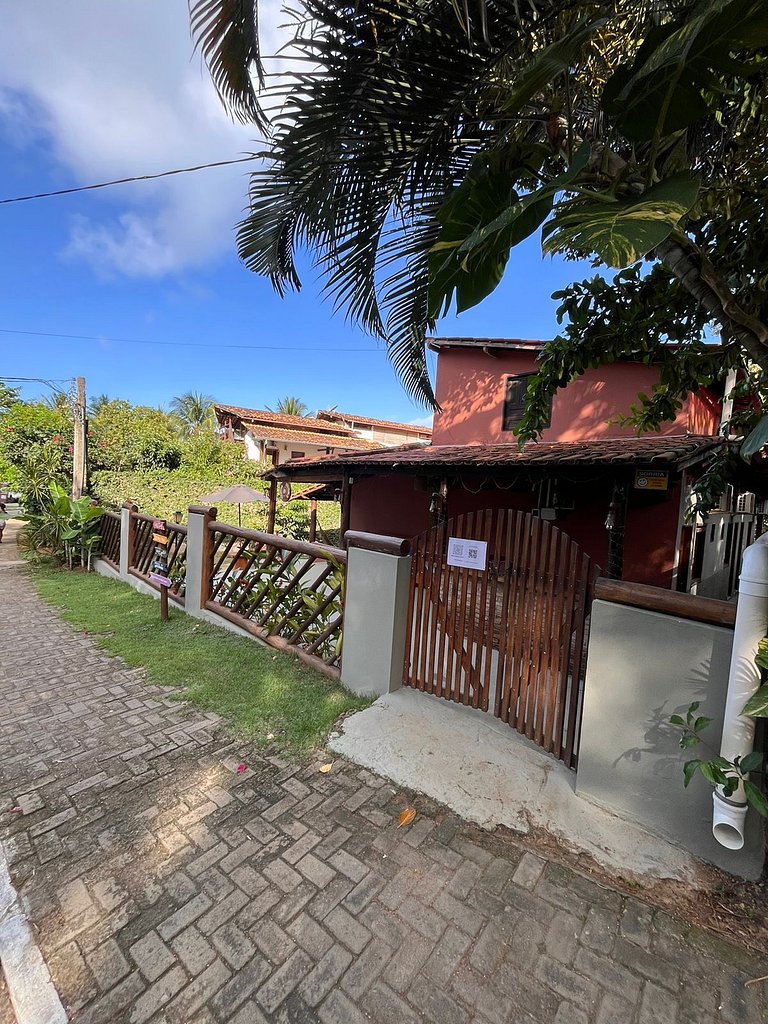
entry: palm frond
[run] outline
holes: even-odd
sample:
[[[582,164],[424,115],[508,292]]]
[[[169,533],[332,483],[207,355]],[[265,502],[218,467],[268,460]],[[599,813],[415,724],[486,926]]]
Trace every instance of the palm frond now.
[[[244,123],[253,122],[263,131],[267,125],[252,78],[252,72],[256,74],[260,88],[264,85],[263,71],[260,59],[257,0],[189,0],[191,30],[196,46],[200,51],[209,69],[213,83],[223,104],[232,117]]]

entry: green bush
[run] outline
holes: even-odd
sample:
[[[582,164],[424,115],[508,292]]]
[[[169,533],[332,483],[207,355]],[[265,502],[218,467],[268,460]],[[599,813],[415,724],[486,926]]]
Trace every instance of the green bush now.
[[[90,491],[104,507],[118,508],[126,501],[133,501],[142,512],[171,520],[176,510],[181,511],[186,522],[188,506],[200,503],[200,498],[230,484],[241,483],[266,493],[269,485],[260,475],[269,467],[264,464],[243,460],[238,447],[230,443],[214,441],[219,448],[228,449],[238,456],[237,461],[228,463],[232,468],[224,468],[231,457],[228,451],[221,453],[207,468],[199,463],[185,464],[173,471],[143,470],[131,472],[97,472],[92,475]],[[297,539],[307,539],[309,535],[309,503],[305,501],[277,502],[276,529],[280,534]],[[330,542],[338,543],[340,508],[336,502],[318,502],[318,524]],[[242,526],[265,532],[267,524],[268,505],[242,505]],[[238,520],[237,505],[217,502],[218,520],[236,525]]]

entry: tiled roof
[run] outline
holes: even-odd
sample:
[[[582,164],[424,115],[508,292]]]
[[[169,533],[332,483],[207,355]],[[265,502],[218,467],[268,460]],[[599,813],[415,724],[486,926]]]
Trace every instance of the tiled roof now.
[[[331,409],[319,411],[317,415],[319,420],[327,420],[340,423],[351,422],[403,431],[404,430],[414,433],[432,434],[432,428],[413,424],[378,419],[370,417],[350,414]]]
[[[252,423],[244,418],[243,423],[249,429],[256,439],[282,441],[294,444],[310,444],[342,450],[367,451],[375,450],[380,451],[383,446],[379,443],[347,434],[341,435],[317,430],[301,430],[280,426],[270,426],[259,423]]]
[[[224,416],[231,416],[250,423],[280,425],[297,429],[310,430],[316,429],[320,431],[346,436],[354,436],[354,431],[345,427],[332,425],[327,421],[322,422],[312,417],[302,417],[275,413],[268,410],[259,410],[232,406],[215,403],[214,408],[218,418],[221,412]]]
[[[532,350],[538,352],[546,345],[546,341],[537,340],[490,338],[464,337],[437,338],[427,338],[428,346],[434,350],[449,348],[476,348],[483,349],[487,348]]]
[[[526,444],[522,450],[515,443],[459,446],[433,445],[425,447],[414,444],[388,448],[376,452],[345,455],[341,454],[292,460],[279,466],[280,470],[304,470],[315,466],[325,469],[346,466],[386,467],[459,466],[467,467],[505,465],[517,467],[553,465],[654,465],[674,467],[703,456],[723,443],[720,438],[694,435],[672,436],[653,436],[612,438],[567,442],[540,442]]]

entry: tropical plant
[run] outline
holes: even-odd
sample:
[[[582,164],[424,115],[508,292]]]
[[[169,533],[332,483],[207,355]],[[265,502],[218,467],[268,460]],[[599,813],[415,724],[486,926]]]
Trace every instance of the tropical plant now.
[[[21,399],[19,390],[8,385],[0,381],[0,412],[6,411],[12,406],[20,403]]]
[[[16,403],[0,416],[0,456],[15,467],[20,467],[32,451],[44,446],[59,452],[59,469],[63,472],[71,471],[71,451],[73,435],[72,419],[59,410],[53,410],[42,403]]]
[[[576,330],[544,352],[542,372],[531,384],[531,412],[523,425],[523,436],[537,436],[544,394],[564,385],[585,366],[633,352],[662,363],[665,375],[657,391],[638,402],[641,420],[673,405],[712,368],[703,341],[712,325],[723,332],[718,370],[756,366],[760,380],[768,367],[768,251],[763,211],[768,200],[767,83],[768,6],[761,0],[373,0],[340,5],[326,0],[303,0],[302,11],[286,10],[296,62],[282,75],[261,76],[255,4],[219,0],[191,0],[192,28],[220,95],[235,116],[268,131],[267,161],[251,175],[249,212],[237,231],[239,254],[251,270],[269,277],[279,292],[300,286],[294,255],[303,244],[314,254],[335,304],[388,344],[394,366],[410,392],[434,403],[424,355],[424,337],[453,303],[460,312],[483,300],[501,281],[511,249],[538,230],[545,252],[585,258],[626,272],[566,294],[565,313],[582,303],[596,313],[609,292],[611,317],[593,328],[582,349]],[[639,294],[645,331],[617,331]],[[277,110],[269,126],[263,110]]]
[[[178,419],[183,434],[188,435],[201,431],[212,431],[215,425],[215,418],[213,406],[214,401],[211,397],[200,392],[188,392],[173,399],[170,406],[172,414]]]
[[[89,459],[92,470],[125,470],[159,468],[168,470],[175,469],[181,463],[182,445],[173,418],[163,411],[143,406],[132,406],[124,400],[111,400],[100,407],[89,423],[90,442],[89,447]]]
[[[19,491],[22,506],[26,515],[33,517],[42,513],[50,498],[50,484],[63,486],[65,479],[61,471],[61,454],[59,445],[50,443],[46,445],[33,445],[15,468],[14,477],[14,486]]]
[[[90,416],[96,416],[105,406],[109,404],[111,400],[106,393],[102,393],[92,398],[88,403],[88,411]]]
[[[687,787],[698,772],[713,786],[721,789],[725,799],[732,797],[739,788],[743,788],[744,798],[761,816],[768,817],[768,799],[762,789],[752,780],[752,776],[761,771],[765,756],[759,751],[753,751],[743,757],[738,756],[730,760],[714,753],[708,758],[693,758],[683,765],[684,786]],[[711,718],[697,714],[701,702],[690,703],[685,719],[680,715],[672,715],[669,720],[671,725],[681,730],[680,747],[685,750],[705,742],[701,734],[711,723]],[[764,684],[760,698],[756,693],[742,710],[742,714],[754,717],[768,717],[768,686]],[[768,667],[768,660],[764,657],[761,663],[764,667]]]
[[[92,552],[99,539],[98,524],[104,512],[103,508],[86,495],[73,501],[59,482],[52,480],[48,483],[47,494],[36,511],[27,514],[27,522],[22,530],[25,543],[34,552],[63,556],[71,569],[78,560],[83,567],[90,568]]]
[[[309,411],[307,405],[301,400],[294,396],[287,396],[277,401],[276,409],[272,410],[268,405],[268,409],[279,414],[302,417],[309,415]]]

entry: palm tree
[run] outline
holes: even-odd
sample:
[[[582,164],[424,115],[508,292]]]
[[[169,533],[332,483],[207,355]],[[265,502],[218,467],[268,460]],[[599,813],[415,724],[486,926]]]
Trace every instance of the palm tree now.
[[[301,286],[293,256],[297,247],[307,246],[323,270],[324,286],[338,307],[387,344],[394,367],[412,395],[434,404],[425,356],[425,337],[455,300],[459,313],[481,301],[501,281],[511,248],[541,228],[544,249],[621,268],[646,258],[674,285],[674,312],[694,336],[699,324],[715,319],[723,329],[731,364],[746,356],[768,370],[768,302],[758,284],[768,272],[761,242],[748,247],[768,194],[761,116],[765,116],[764,86],[750,85],[757,66],[725,61],[722,53],[749,54],[768,42],[768,17],[762,0],[615,0],[364,0],[340,5],[330,0],[303,0],[301,13],[293,11],[295,68],[281,75],[262,76],[255,1],[191,0],[192,28],[220,96],[233,115],[268,134],[267,160],[250,176],[250,211],[237,230],[239,254],[250,270],[269,277],[279,293]],[[678,378],[696,376],[682,363]],[[279,110],[268,125],[263,109]],[[741,103],[745,88],[755,101]]]
[[[180,396],[175,397],[170,404],[171,412],[179,422],[182,433],[189,435],[201,430],[212,430],[215,423],[213,404],[213,398],[203,393],[188,392]]]
[[[90,416],[96,416],[105,406],[109,404],[111,400],[106,393],[101,393],[90,400],[88,404],[88,411]]]
[[[266,407],[272,411],[277,412],[278,414],[301,417],[309,416],[309,411],[308,406],[301,400],[294,396],[287,396],[277,401],[276,410],[272,410],[271,407]]]

